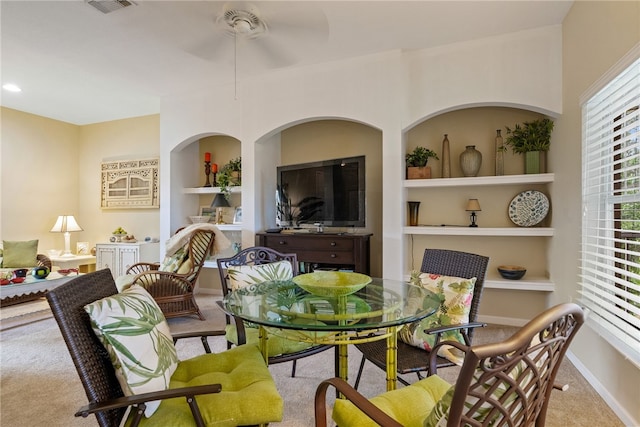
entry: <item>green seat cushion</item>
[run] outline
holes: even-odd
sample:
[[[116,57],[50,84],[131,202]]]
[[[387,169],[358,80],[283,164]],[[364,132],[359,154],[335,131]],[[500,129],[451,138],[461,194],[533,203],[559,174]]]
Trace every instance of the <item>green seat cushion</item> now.
[[[206,426],[225,426],[254,425],[271,422],[275,423],[283,420],[283,401],[277,390],[271,375],[257,346],[253,345],[242,345],[217,354],[206,354],[181,362],[171,378],[170,389],[208,384],[221,384],[223,390],[219,393],[196,396]],[[155,425],[177,427],[194,425],[190,409],[185,398],[163,400],[153,417],[143,419],[139,426],[151,426]]]
[[[294,330],[273,330],[273,328],[268,328],[268,356],[271,357],[280,355],[293,353],[307,349],[315,344],[303,342],[295,338],[302,332]],[[245,325],[245,331],[247,343],[252,344],[259,344],[259,329],[254,326],[249,326]],[[238,345],[237,331],[235,324],[226,325],[226,332],[225,336],[228,341]],[[318,323],[317,321],[300,319],[298,322],[307,323],[307,324]],[[316,335],[327,335],[323,332],[317,332]],[[291,340],[286,337],[291,335]]]
[[[432,306],[434,297],[439,307],[435,313],[421,320],[404,326],[398,333],[399,339],[408,344],[429,351],[435,343],[436,335],[424,331],[438,326],[461,325],[469,323],[469,314],[472,302],[476,278],[469,279],[428,273],[419,273],[413,272],[411,282],[421,288],[410,289],[407,300],[407,311],[418,311],[424,306]],[[438,355],[458,364],[462,364],[463,356],[450,346],[444,346],[439,349]],[[465,344],[464,339],[459,329],[442,333],[441,341],[453,340]]]
[[[452,386],[435,374],[406,387],[384,393],[368,400],[405,427],[423,427],[424,421],[430,413],[432,409]],[[378,425],[349,401],[345,399],[336,399],[332,415],[333,420],[340,426],[377,427]]]
[[[5,268],[24,268],[35,267],[37,264],[37,254],[38,240],[22,241],[11,241],[3,240],[3,255],[2,266]]]

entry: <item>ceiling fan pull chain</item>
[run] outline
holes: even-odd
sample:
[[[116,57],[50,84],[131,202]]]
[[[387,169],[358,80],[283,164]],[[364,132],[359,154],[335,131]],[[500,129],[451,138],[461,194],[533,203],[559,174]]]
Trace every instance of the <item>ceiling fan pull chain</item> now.
[[[234,29],[234,100],[238,101],[237,100],[237,31],[238,30]]]

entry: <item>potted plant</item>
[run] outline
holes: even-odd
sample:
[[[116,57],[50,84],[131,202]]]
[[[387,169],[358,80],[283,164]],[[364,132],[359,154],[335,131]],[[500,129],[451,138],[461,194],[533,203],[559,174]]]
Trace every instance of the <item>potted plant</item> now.
[[[229,200],[231,192],[229,187],[241,185],[241,157],[233,159],[222,167],[217,174],[216,179],[216,183],[220,190],[227,200]]]
[[[543,118],[520,124],[516,124],[514,128],[506,127],[505,148],[510,146],[514,153],[525,155],[525,173],[538,173],[546,171],[546,153],[550,148],[550,139],[554,126],[554,122],[547,118]]]
[[[407,153],[405,158],[407,169],[407,179],[422,179],[431,178],[431,168],[427,165],[429,158],[433,158],[437,160],[438,158],[437,154],[433,151],[424,147],[418,146],[411,152]]]

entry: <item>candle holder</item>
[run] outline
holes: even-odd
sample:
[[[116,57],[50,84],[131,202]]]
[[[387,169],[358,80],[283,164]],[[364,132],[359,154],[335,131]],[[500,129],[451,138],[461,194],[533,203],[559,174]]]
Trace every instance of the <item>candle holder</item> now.
[[[205,161],[205,171],[206,181],[204,185],[204,187],[212,187],[210,180],[211,170],[211,162],[209,161]]]

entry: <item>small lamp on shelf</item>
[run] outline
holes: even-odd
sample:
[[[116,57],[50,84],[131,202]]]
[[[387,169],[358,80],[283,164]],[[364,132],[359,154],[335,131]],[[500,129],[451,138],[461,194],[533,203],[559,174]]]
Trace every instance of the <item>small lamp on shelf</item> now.
[[[50,232],[60,232],[64,233],[65,243],[65,249],[62,255],[64,257],[73,257],[70,248],[70,232],[84,231],[78,224],[73,215],[63,215],[59,216],[56,222]]]
[[[469,199],[466,206],[466,210],[467,212],[471,212],[470,217],[471,223],[468,227],[478,227],[476,223],[476,219],[477,217],[476,212],[482,211],[481,210],[478,199]]]
[[[224,224],[223,219],[222,208],[226,207],[230,207],[229,203],[222,193],[218,193],[214,198],[210,206],[212,208],[216,208],[216,224]]]

